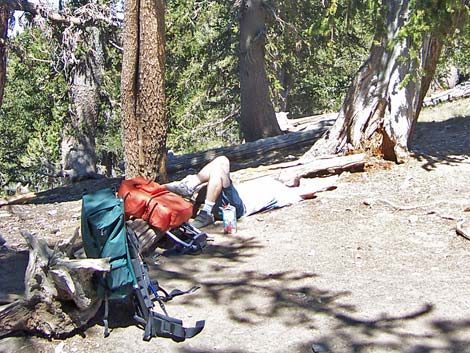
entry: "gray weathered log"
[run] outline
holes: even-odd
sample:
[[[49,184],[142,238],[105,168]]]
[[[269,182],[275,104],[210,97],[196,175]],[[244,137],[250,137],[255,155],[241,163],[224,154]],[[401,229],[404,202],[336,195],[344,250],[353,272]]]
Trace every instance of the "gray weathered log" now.
[[[444,91],[435,93],[425,98],[423,102],[423,106],[432,106],[443,102],[450,101],[466,97],[470,97],[470,82],[469,81],[459,84],[452,88]]]
[[[306,127],[307,130],[288,133],[288,134],[262,139],[256,141],[238,145],[218,148],[196,153],[174,156],[167,159],[167,171],[170,173],[188,169],[199,169],[217,156],[226,155],[231,161],[236,168],[237,162],[248,160],[249,162],[243,164],[243,168],[250,167],[254,167],[263,163],[259,157],[275,151],[294,149],[299,149],[310,146],[319,138],[327,128],[333,124],[335,117],[328,115],[324,115]]]
[[[344,171],[356,171],[364,169],[366,162],[366,154],[352,154],[354,155],[339,156],[335,156],[328,158],[320,158],[312,160],[295,162],[282,164],[277,167],[273,166],[270,172],[272,174],[278,174],[276,178],[289,186],[298,186],[301,178],[308,177],[312,177],[320,175],[338,174]]]
[[[30,250],[29,261],[25,276],[25,294],[23,298],[4,306],[0,307],[0,337],[17,332],[27,332],[48,337],[61,337],[69,335],[86,324],[97,313],[102,301],[97,297],[92,281],[93,272],[106,272],[110,270],[109,259],[70,259],[57,247],[51,250],[44,240],[38,239],[28,232],[22,232]]]
[[[310,178],[330,176],[340,174],[345,171],[363,171],[368,162],[368,158],[366,153],[343,156],[334,156],[305,160],[301,159],[294,161],[275,164],[244,169],[233,173],[233,178],[235,182],[240,183],[256,178],[269,176],[282,182],[288,186],[298,186],[301,178]]]
[[[139,250],[141,254],[148,254],[152,252],[156,248],[159,241],[165,236],[164,232],[163,232],[152,226],[142,219],[134,219],[126,221],[126,226],[134,231],[139,241]]]

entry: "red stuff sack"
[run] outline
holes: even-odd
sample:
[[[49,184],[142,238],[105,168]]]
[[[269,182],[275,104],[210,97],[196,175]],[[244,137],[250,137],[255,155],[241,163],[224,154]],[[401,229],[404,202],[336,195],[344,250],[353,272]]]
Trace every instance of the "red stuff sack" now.
[[[124,200],[125,219],[140,218],[148,222],[151,226],[155,227],[164,232],[168,230],[179,226],[191,218],[193,210],[193,205],[178,195],[170,192],[163,186],[149,179],[139,176],[135,178],[122,181],[117,195]]]

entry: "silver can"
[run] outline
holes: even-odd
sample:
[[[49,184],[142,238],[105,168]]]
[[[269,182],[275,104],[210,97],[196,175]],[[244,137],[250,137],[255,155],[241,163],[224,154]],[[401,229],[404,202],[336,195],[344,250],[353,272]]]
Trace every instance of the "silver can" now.
[[[224,234],[232,234],[236,232],[237,228],[236,209],[233,205],[227,205],[223,207],[222,212],[223,228]]]

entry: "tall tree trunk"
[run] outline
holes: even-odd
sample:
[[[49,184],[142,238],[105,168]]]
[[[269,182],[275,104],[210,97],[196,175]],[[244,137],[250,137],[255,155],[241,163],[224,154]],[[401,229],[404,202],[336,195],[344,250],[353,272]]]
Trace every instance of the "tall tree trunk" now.
[[[8,23],[10,12],[7,6],[0,6],[0,108],[2,105],[4,92],[4,88],[6,83],[6,44],[8,27]]]
[[[242,14],[240,22],[240,57],[239,61],[241,98],[241,115],[240,120],[241,126],[241,130],[246,141],[252,141],[263,138],[279,135],[282,133],[277,122],[273,106],[269,96],[269,92],[268,81],[265,66],[265,44],[266,32],[265,23],[266,11],[262,0],[242,0]]]
[[[409,15],[409,0],[387,1],[384,14],[385,22],[384,30],[374,42],[378,43],[372,47],[369,57],[359,70],[353,80],[337,119],[332,128],[305,154],[305,158],[323,154],[345,153],[357,150],[370,152],[398,162],[403,162],[409,155],[408,147],[420,112],[423,100],[435,71],[443,44],[436,33],[429,33],[424,36],[418,58],[410,55],[411,45],[409,38],[399,38],[399,33]]]
[[[140,175],[162,181],[166,181],[166,147],[167,125],[165,110],[164,72],[165,52],[164,5],[163,0],[127,0],[125,11],[124,36],[124,52],[121,84],[122,102],[122,125],[126,167],[126,179]]]
[[[92,176],[96,173],[96,161],[97,161],[95,140],[97,123],[100,112],[100,89],[104,72],[104,55],[101,34],[98,28],[91,28],[91,45],[92,49],[86,59],[74,67],[68,80],[70,83],[69,93],[72,107],[70,119],[65,125],[65,132],[62,141],[62,161],[63,169],[73,178],[78,178]]]

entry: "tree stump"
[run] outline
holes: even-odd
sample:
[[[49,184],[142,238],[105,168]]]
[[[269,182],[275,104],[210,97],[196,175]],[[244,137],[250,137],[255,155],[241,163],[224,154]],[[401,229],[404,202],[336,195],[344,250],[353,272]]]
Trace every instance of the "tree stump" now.
[[[24,298],[0,307],[0,337],[18,332],[25,332],[48,337],[64,337],[85,326],[96,314],[101,305],[101,300],[97,296],[92,281],[93,272],[109,272],[110,268],[109,259],[74,259],[68,258],[72,252],[73,242],[78,237],[78,229],[75,235],[66,243],[57,245],[54,249],[49,248],[44,240],[38,239],[28,232],[21,232],[29,247],[29,260],[25,276],[25,293]]]

